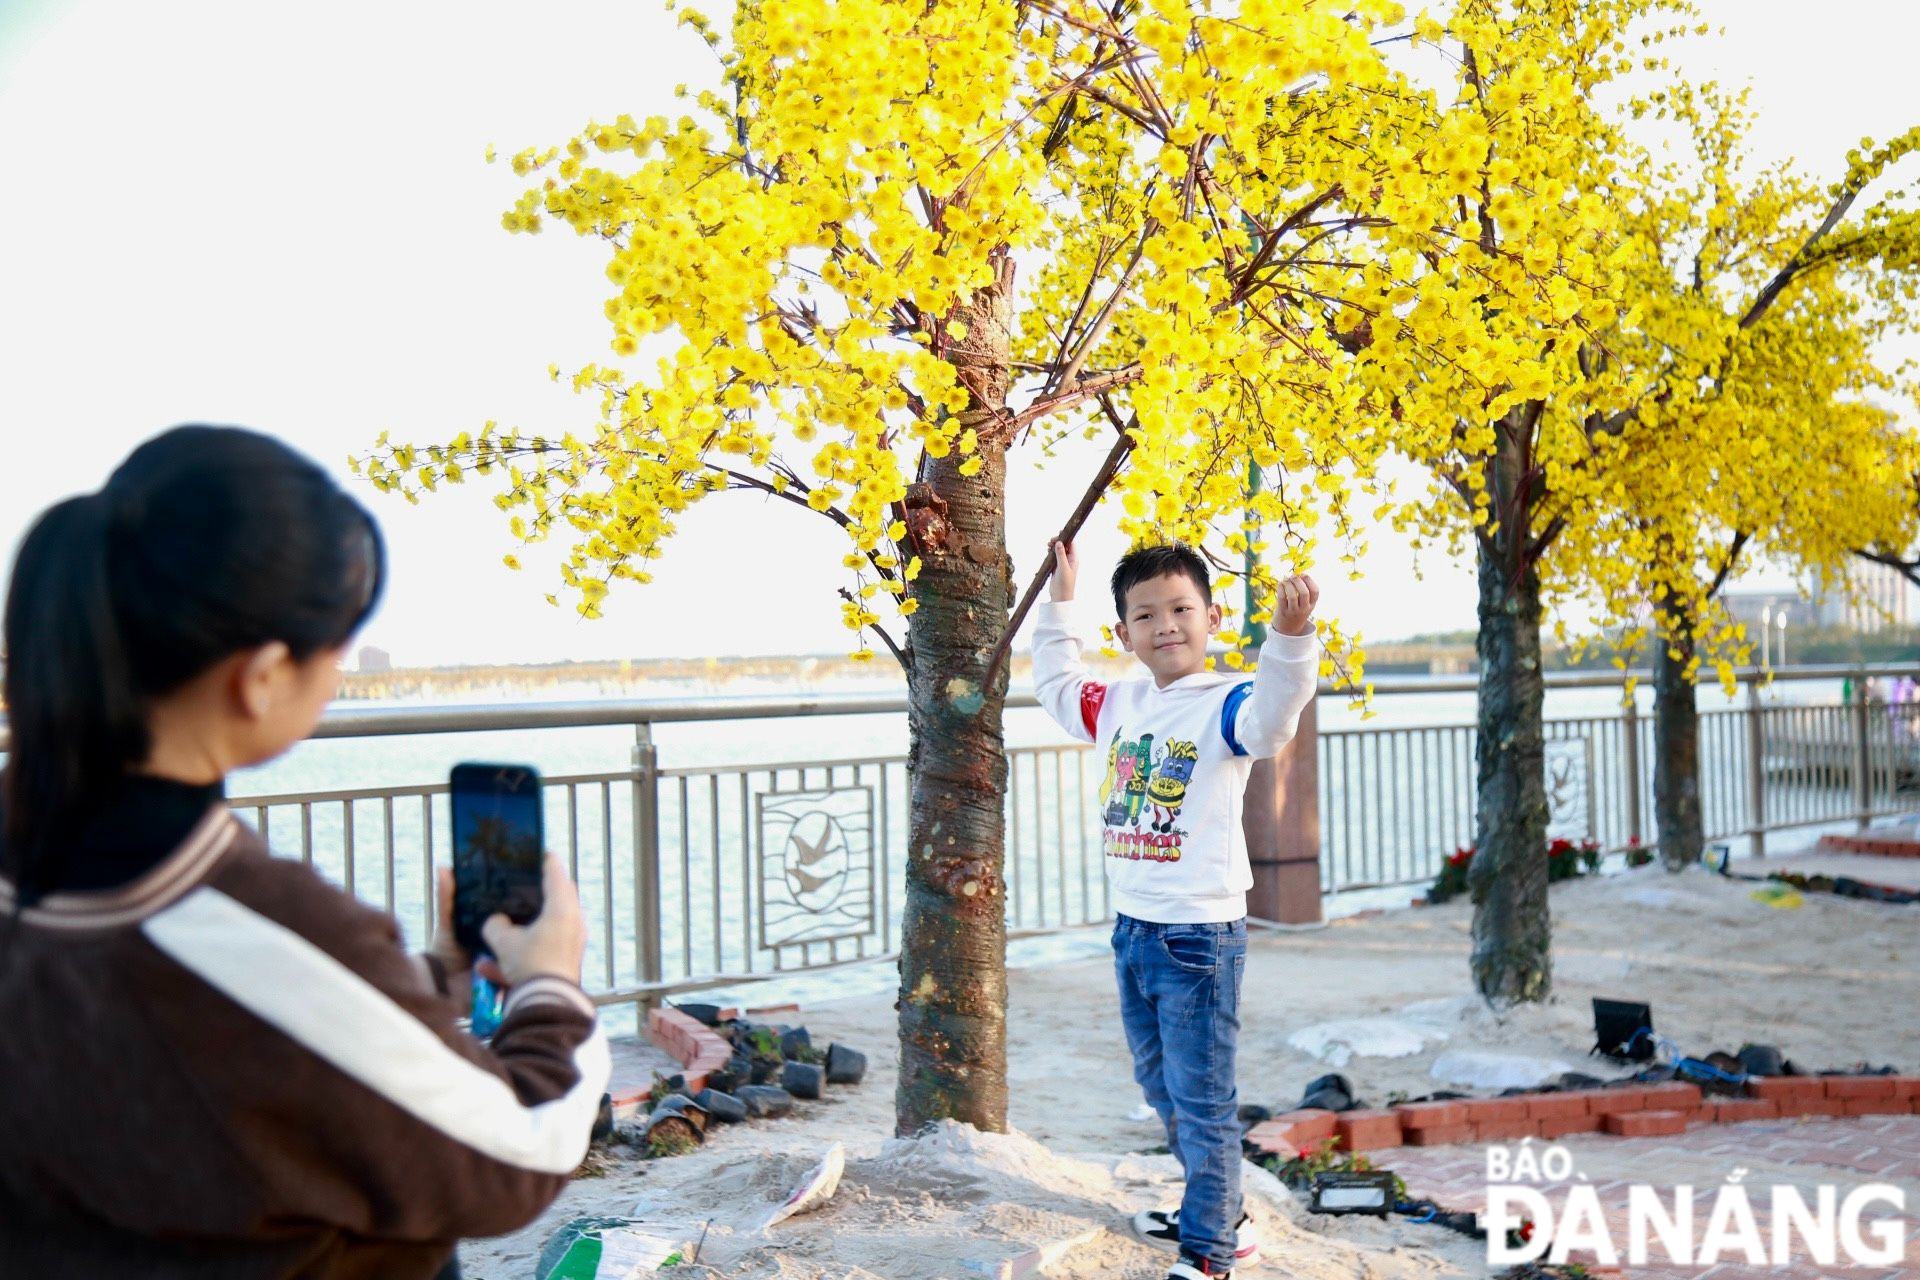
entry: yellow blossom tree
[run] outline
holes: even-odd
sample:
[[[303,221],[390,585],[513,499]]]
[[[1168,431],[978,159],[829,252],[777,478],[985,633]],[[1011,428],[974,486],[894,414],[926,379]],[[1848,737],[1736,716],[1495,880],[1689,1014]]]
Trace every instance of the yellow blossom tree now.
[[[1568,183],[1542,195],[1487,162],[1488,110],[1422,89],[1387,61],[1392,41],[1441,33],[1383,0],[1248,0],[1225,12],[1203,1],[741,0],[724,32],[687,12],[720,57],[715,80],[677,120],[617,118],[513,163],[538,181],[505,217],[515,232],[558,223],[606,244],[610,354],[573,375],[599,412],[591,429],[543,437],[492,429],[428,447],[384,441],[361,465],[376,485],[407,494],[485,475],[520,539],[568,538],[564,584],[581,613],[594,617],[613,582],[642,581],[687,507],[729,489],[776,496],[845,530],[845,624],[899,661],[909,692],[911,798],[900,989],[899,1131],[948,1116],[994,1130],[1005,1126],[1004,654],[1020,620],[1002,510],[1009,448],[1077,430],[1112,441],[1065,531],[1112,491],[1130,534],[1261,550],[1274,527],[1289,565],[1305,564],[1324,529],[1352,549],[1354,503],[1400,436],[1454,430],[1371,384],[1352,353],[1370,343],[1437,380],[1530,385],[1557,333],[1584,327],[1601,285],[1606,206]],[[1478,248],[1462,199],[1536,207],[1544,246],[1522,255]],[[1514,106],[1577,96],[1578,81],[1559,74],[1500,90]],[[1326,628],[1329,652],[1358,677],[1360,656]],[[1521,343],[1486,331],[1493,300]],[[1268,473],[1248,497],[1248,462]]]
[[[1387,329],[1374,322],[1352,342],[1364,381],[1394,402],[1401,421],[1393,446],[1433,476],[1427,494],[1386,506],[1393,524],[1418,547],[1435,540],[1457,553],[1472,549],[1478,581],[1479,659],[1471,968],[1478,991],[1495,1005],[1544,999],[1551,991],[1541,633],[1545,605],[1590,571],[1551,554],[1565,531],[1613,490],[1607,450],[1644,390],[1636,371],[1598,357],[1597,333],[1616,325],[1625,284],[1615,217],[1632,187],[1631,153],[1618,116],[1599,103],[1631,71],[1670,81],[1670,67],[1638,42],[1665,41],[1692,12],[1679,0],[1463,0],[1442,24],[1424,30],[1445,58],[1459,101],[1428,137],[1421,160],[1445,180],[1458,247],[1450,256],[1405,263],[1397,275],[1423,275],[1422,290],[1379,279],[1376,309],[1403,321]],[[1436,342],[1472,353],[1452,364],[1420,358],[1412,341]]]
[[[1431,495],[1395,513],[1404,529],[1474,547],[1480,582],[1480,704],[1473,965],[1482,992],[1495,1000],[1541,999],[1551,988],[1542,850],[1545,821],[1540,627],[1548,605],[1599,602],[1603,617],[1629,617],[1651,597],[1667,640],[1689,634],[1745,542],[1764,530],[1775,553],[1815,567],[1872,529],[1887,530],[1885,502],[1859,502],[1826,527],[1820,517],[1880,483],[1894,439],[1872,407],[1845,398],[1876,380],[1862,352],[1904,286],[1875,276],[1864,296],[1827,283],[1835,267],[1901,261],[1906,217],[1887,204],[1844,222],[1863,186],[1912,146],[1910,138],[1851,157],[1848,178],[1825,193],[1780,174],[1750,190],[1734,190],[1744,116],[1715,90],[1679,81],[1659,49],[1696,15],[1684,2],[1579,6],[1587,20],[1559,51],[1517,14],[1545,17],[1558,5],[1465,5],[1448,30],[1491,112],[1500,110],[1500,87],[1566,76],[1578,87],[1558,117],[1518,111],[1490,145],[1490,171],[1525,173],[1521,187],[1556,192],[1566,183],[1613,208],[1630,211],[1606,260],[1605,300],[1584,309],[1603,332],[1532,343],[1542,358],[1535,376],[1478,400],[1470,382],[1419,385],[1433,420],[1446,396],[1478,411],[1461,413],[1451,433],[1405,438],[1437,479]],[[1674,112],[1693,127],[1703,179],[1694,187],[1626,141],[1621,116],[1594,109],[1598,92],[1631,68],[1654,81],[1630,109]],[[1523,259],[1553,244],[1529,205],[1473,200],[1483,247],[1500,246]],[[1779,481],[1799,460],[1815,485],[1858,467],[1835,495],[1785,492]],[[1662,800],[1678,815],[1687,770],[1676,738]],[[1388,355],[1371,361],[1396,385],[1411,371]],[[1722,485],[1715,477],[1747,466],[1757,450],[1773,462]],[[1737,646],[1738,632],[1718,621],[1710,643]],[[1829,436],[1810,449],[1803,433],[1825,428]],[[1691,670],[1690,639],[1672,671]]]
[[[1642,113],[1677,121],[1692,143],[1686,165],[1647,163],[1622,234],[1628,305],[1621,324],[1596,344],[1597,357],[1633,368],[1643,380],[1643,394],[1606,448],[1614,500],[1599,503],[1596,519],[1572,522],[1560,554],[1589,569],[1604,618],[1629,620],[1650,607],[1650,621],[1624,630],[1629,645],[1651,632],[1655,662],[1655,805],[1662,861],[1675,871],[1699,859],[1703,846],[1695,682],[1702,662],[1713,665],[1728,692],[1751,645],[1716,597],[1746,562],[1787,567],[1830,594],[1851,590],[1847,567],[1863,550],[1911,547],[1917,526],[1909,486],[1914,445],[1889,406],[1912,393],[1880,357],[1887,336],[1912,331],[1920,271],[1920,223],[1897,190],[1856,208],[1868,190],[1920,142],[1920,129],[1880,146],[1865,140],[1832,184],[1819,184],[1785,164],[1747,178],[1744,140],[1752,121],[1743,95],[1682,84],[1636,105]]]

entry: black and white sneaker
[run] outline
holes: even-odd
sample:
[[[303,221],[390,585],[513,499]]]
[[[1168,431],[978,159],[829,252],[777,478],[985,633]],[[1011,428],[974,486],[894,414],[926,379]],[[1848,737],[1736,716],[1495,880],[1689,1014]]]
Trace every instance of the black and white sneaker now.
[[[1229,1280],[1233,1271],[1222,1271],[1214,1270],[1209,1262],[1183,1253],[1170,1269],[1165,1280]]]
[[[1144,1241],[1175,1252],[1180,1248],[1179,1215],[1178,1209],[1169,1210],[1149,1209],[1133,1215],[1132,1226],[1135,1234]],[[1261,1259],[1258,1234],[1248,1214],[1243,1213],[1236,1227],[1235,1267],[1240,1268],[1254,1267]]]

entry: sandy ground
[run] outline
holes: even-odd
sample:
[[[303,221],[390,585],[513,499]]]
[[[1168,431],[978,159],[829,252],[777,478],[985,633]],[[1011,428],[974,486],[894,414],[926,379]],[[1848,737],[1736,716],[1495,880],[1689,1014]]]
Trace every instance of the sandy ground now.
[[[1128,1213],[1178,1199],[1177,1170],[1169,1157],[1136,1155],[1161,1141],[1156,1125],[1128,1119],[1139,1100],[1119,1026],[1110,967],[1095,961],[1010,974],[1011,1137],[953,1131],[908,1143],[893,1143],[892,1000],[866,997],[803,1011],[816,1043],[838,1040],[865,1049],[874,1065],[865,1083],[780,1121],[718,1131],[700,1152],[669,1161],[623,1160],[603,1176],[579,1179],[539,1222],[512,1237],[469,1243],[461,1255],[474,1280],[521,1280],[554,1226],[581,1213],[611,1213],[711,1226],[697,1276],[949,1280],[1052,1240],[1099,1233],[1046,1274],[1057,1279],[1162,1277],[1167,1258],[1126,1237]],[[1555,994],[1551,1002],[1497,1018],[1472,996],[1467,967],[1470,906],[1464,902],[1337,921],[1319,930],[1258,935],[1249,951],[1239,1055],[1242,1100],[1284,1109],[1314,1077],[1338,1068],[1367,1103],[1464,1085],[1435,1077],[1463,1054],[1500,1055],[1503,1070],[1564,1068],[1619,1074],[1589,1055],[1594,995],[1650,1002],[1656,1029],[1691,1054],[1767,1041],[1807,1069],[1887,1062],[1914,1071],[1920,1036],[1920,909],[1808,894],[1797,909],[1780,909],[1752,899],[1753,884],[1696,871],[1674,877],[1652,867],[1554,886]],[[1306,1215],[1279,1184],[1248,1166],[1249,1205],[1268,1237],[1269,1275],[1399,1277],[1484,1274],[1483,1246],[1431,1226]],[[763,1234],[757,1226],[791,1183],[835,1140],[847,1145],[848,1178],[829,1206]],[[1819,870],[1903,886],[1920,883],[1920,866],[1907,860],[1800,855],[1736,862],[1735,870]]]

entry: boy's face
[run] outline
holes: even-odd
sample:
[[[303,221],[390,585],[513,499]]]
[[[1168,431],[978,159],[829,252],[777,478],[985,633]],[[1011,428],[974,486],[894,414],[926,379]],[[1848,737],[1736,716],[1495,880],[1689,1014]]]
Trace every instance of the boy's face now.
[[[1137,583],[1127,591],[1125,613],[1115,626],[1115,634],[1127,651],[1136,655],[1162,685],[1204,670],[1207,639],[1221,624],[1220,608],[1207,602],[1198,586],[1187,574],[1170,574]]]

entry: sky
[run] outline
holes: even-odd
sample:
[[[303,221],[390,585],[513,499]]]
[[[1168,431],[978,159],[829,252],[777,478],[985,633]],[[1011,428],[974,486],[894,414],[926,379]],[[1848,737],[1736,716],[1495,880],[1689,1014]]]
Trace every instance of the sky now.
[[[512,543],[486,489],[469,484],[412,507],[354,480],[345,463],[384,430],[425,443],[495,420],[554,435],[593,424],[593,406],[549,382],[545,369],[607,358],[602,257],[567,231],[509,237],[498,220],[522,184],[483,153],[561,142],[590,120],[676,112],[673,86],[713,74],[713,57],[655,2],[261,4],[258,0],[0,0],[0,146],[10,185],[0,218],[0,553],[5,563],[35,513],[62,496],[95,488],[138,441],[184,420],[243,424],[278,434],[353,485],[382,522],[392,553],[390,594],[363,637],[406,665],[846,651],[835,590],[844,537],[812,513],[744,494],[718,494],[689,512],[650,585],[616,592],[596,623],[547,605],[552,565],[533,555],[519,574],[499,565]],[[1680,52],[1684,71],[1752,85],[1761,119],[1752,140],[1760,159],[1799,159],[1827,178],[1862,134],[1885,138],[1920,119],[1909,62],[1920,41],[1920,6],[1893,0],[1704,0],[1702,11],[1727,34]],[[1372,641],[1474,626],[1472,572],[1429,553],[1421,562],[1381,529],[1357,579],[1323,567],[1323,608]],[[1024,585],[1104,446],[1081,446],[1038,468],[1017,450],[1009,479],[1008,515],[1016,578]],[[1081,539],[1084,563],[1108,563],[1124,546],[1103,511]]]

